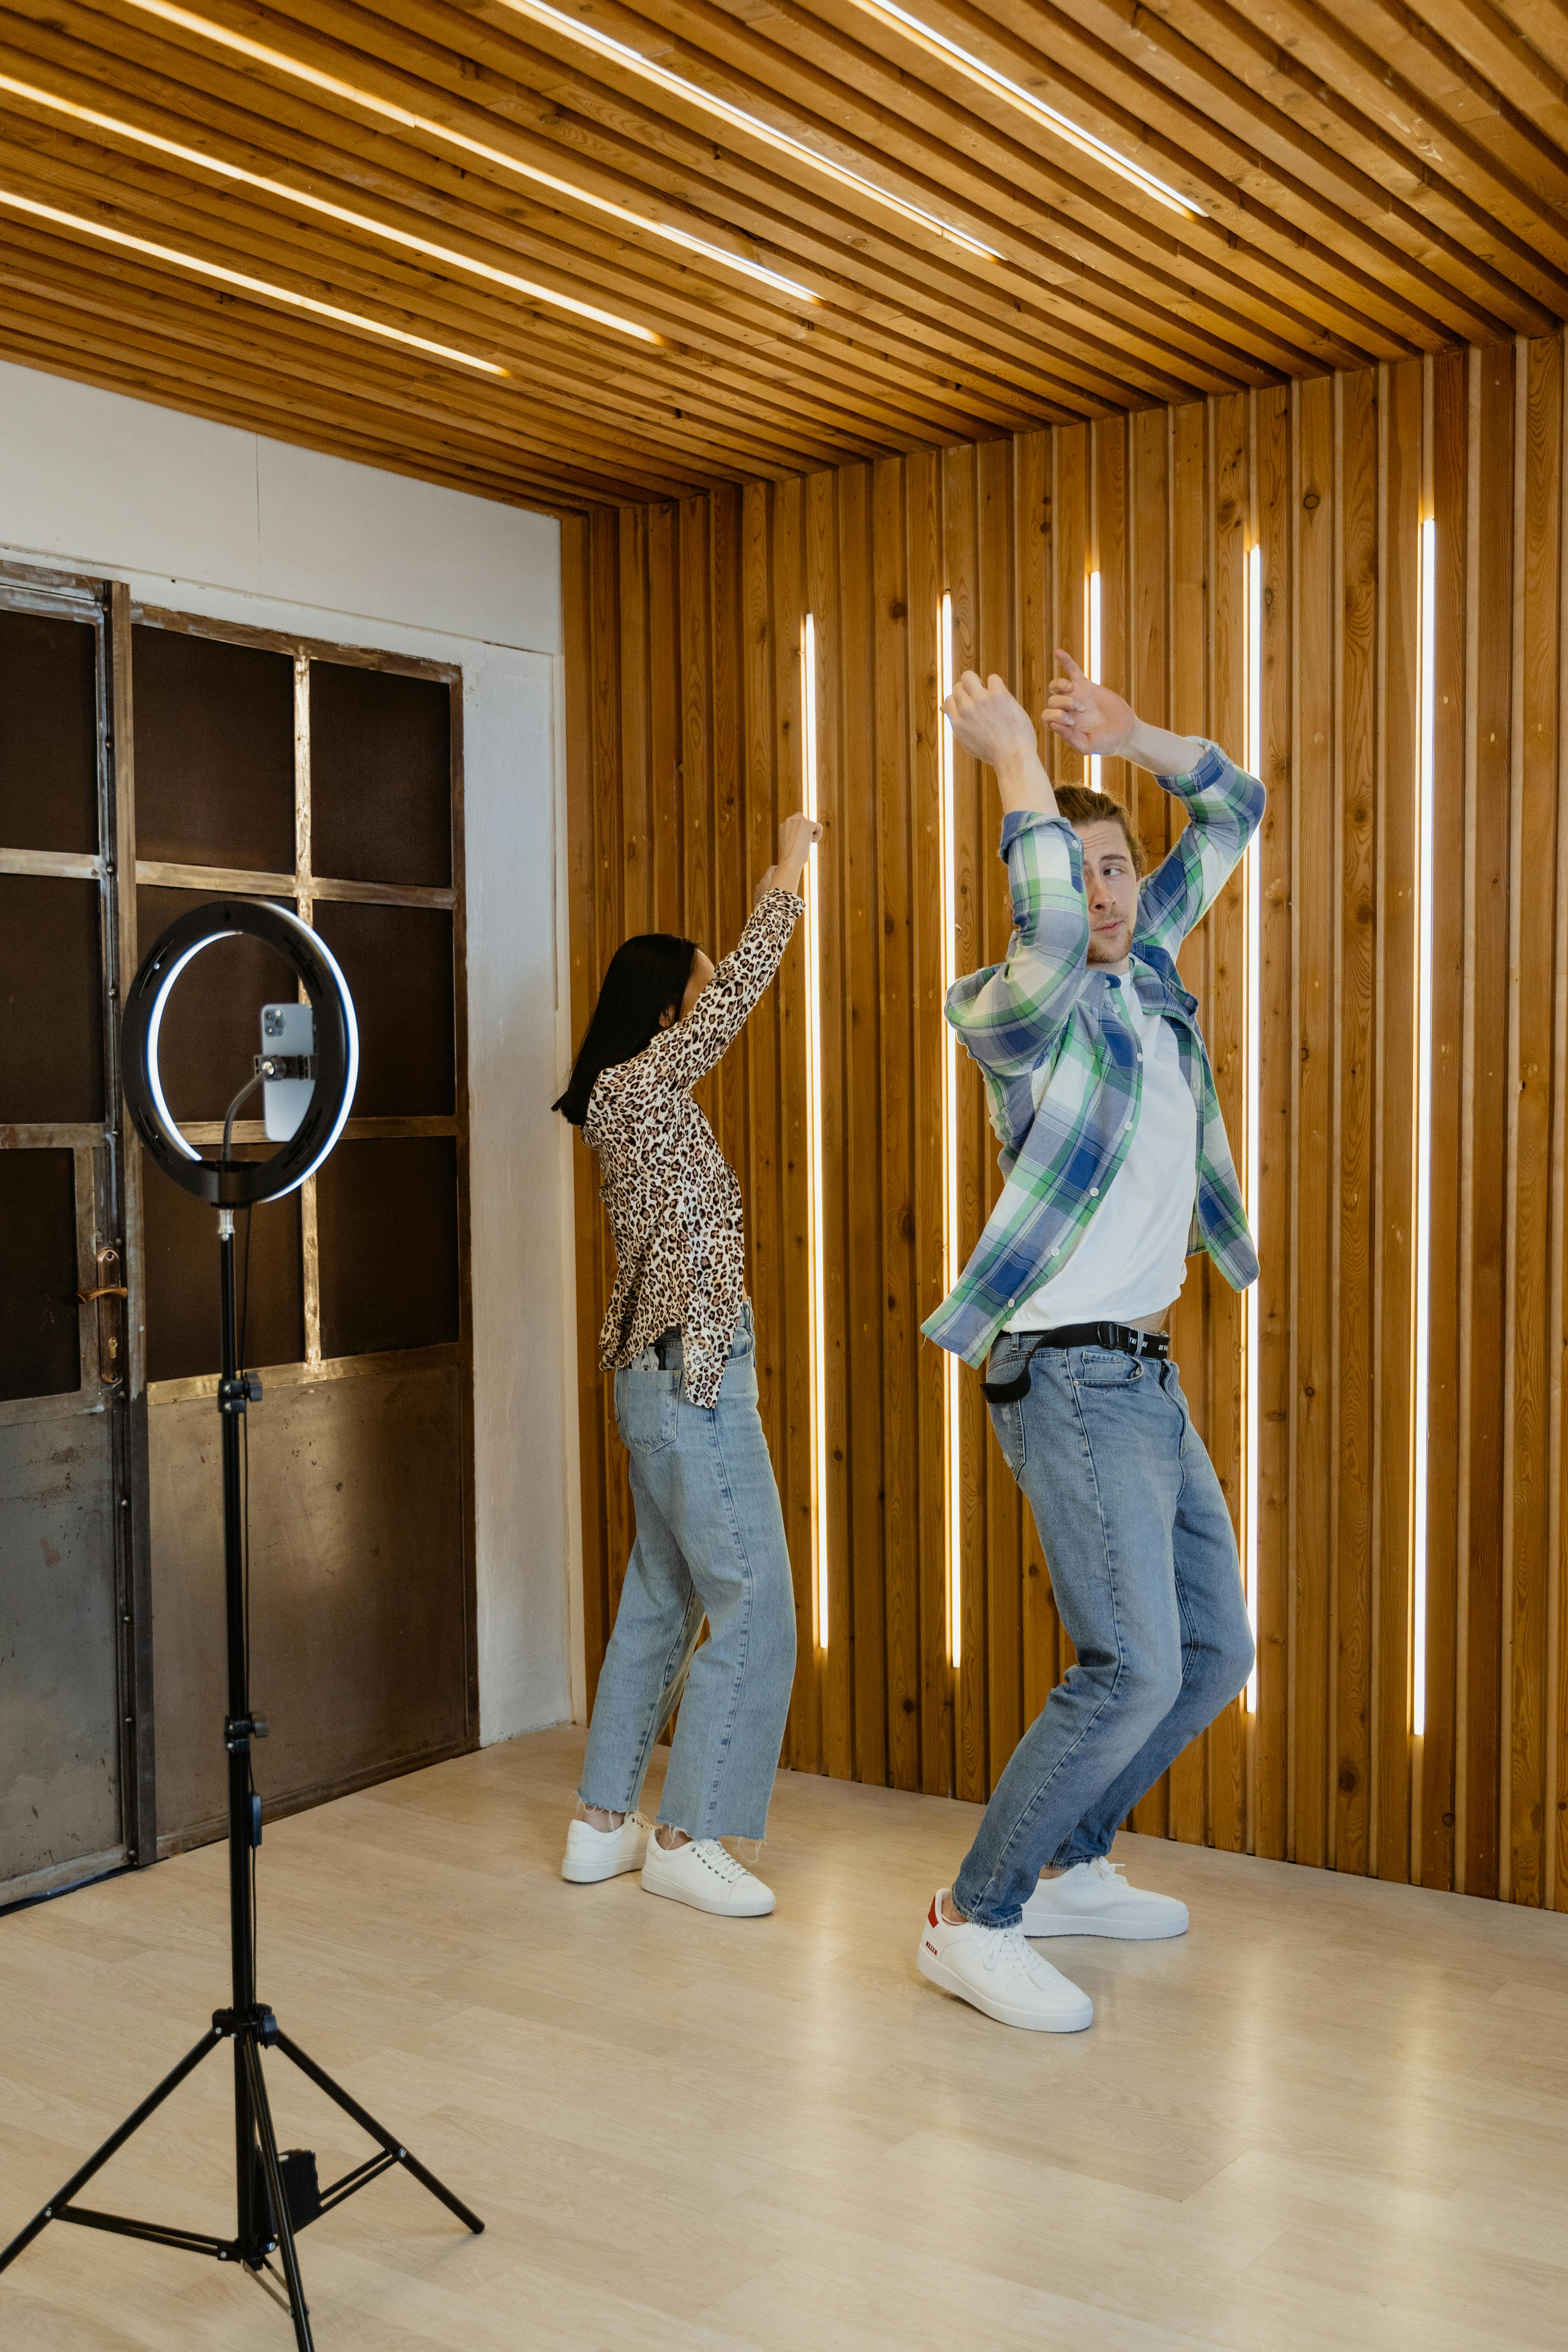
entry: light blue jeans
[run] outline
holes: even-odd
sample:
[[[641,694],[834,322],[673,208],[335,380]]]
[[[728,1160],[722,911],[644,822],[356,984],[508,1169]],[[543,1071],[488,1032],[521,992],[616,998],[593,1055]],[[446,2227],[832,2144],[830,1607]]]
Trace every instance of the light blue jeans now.
[[[1033,1510],[1060,1616],[1078,1657],[1012,1754],[953,1886],[953,1901],[969,1917],[992,1927],[1015,1926],[1043,1866],[1067,1867],[1108,1853],[1119,1824],[1180,1752],[1246,1685],[1254,1656],[1229,1510],[1181,1391],[1176,1367],[1096,1348],[1040,1349],[1032,1356],[1027,1396],[989,1407],[1001,1449]],[[993,1350],[988,1379],[1000,1384],[1022,1372],[1032,1342],[1005,1335]]]
[[[716,1407],[701,1408],[686,1400],[679,1336],[672,1334],[616,1375],[616,1417],[629,1454],[637,1531],[615,1625],[597,1685],[580,1792],[588,1806],[628,1811],[637,1806],[658,1734],[681,1702],[658,1818],[697,1838],[763,1837],[791,1693],[795,1656],[795,1623],[791,1568],[775,1479],[759,1413],[752,1312],[744,1307]],[[696,1647],[705,1614],[710,1639]]]

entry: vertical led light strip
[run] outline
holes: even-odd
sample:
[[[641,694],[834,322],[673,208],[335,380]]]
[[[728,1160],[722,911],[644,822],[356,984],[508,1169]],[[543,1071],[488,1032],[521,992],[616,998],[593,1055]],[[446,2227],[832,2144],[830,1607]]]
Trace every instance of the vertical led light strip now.
[[[808,1357],[813,1569],[816,1645],[826,1652],[829,1636],[826,1390],[826,1330],[824,1256],[820,921],[818,867],[815,856],[808,858],[804,882],[806,985],[806,1084],[808,1190]],[[804,743],[803,781],[805,814],[815,823],[818,815],[817,751],[818,723],[814,615],[806,613],[803,633]]]
[[[1427,1473],[1428,1469],[1431,1136],[1433,1056],[1432,1032],[1436,543],[1435,520],[1429,517],[1421,522],[1418,633],[1417,1012],[1415,1273],[1411,1730],[1417,1737],[1424,1735],[1426,1670]]]
[[[1086,588],[1086,620],[1085,639],[1088,675],[1092,683],[1101,683],[1101,574],[1098,569],[1089,573]],[[1089,786],[1095,792],[1102,792],[1102,763],[1100,755],[1090,755],[1088,763]]]
[[[962,1569],[960,1364],[957,1356],[944,1349],[945,1489],[948,1568],[948,1658],[955,1670],[962,1659]],[[944,1019],[942,1055],[942,1202],[944,1290],[951,1290],[960,1272],[958,1071],[956,1034]],[[944,713],[940,730],[941,925],[943,998],[956,979],[957,918],[952,731]],[[940,610],[940,698],[944,705],[954,686],[952,598],[944,593]]]
[[[1246,1197],[1255,1244],[1259,1241],[1261,1182],[1260,1045],[1261,1009],[1261,833],[1249,845],[1245,870]],[[1260,1539],[1260,1285],[1256,1281],[1245,1293],[1245,1461],[1244,1487],[1247,1608],[1256,1647]],[[1252,544],[1246,554],[1246,764],[1250,773],[1260,776],[1262,765],[1262,565],[1260,544]],[[1256,1714],[1258,1703],[1257,1658],[1244,1693],[1246,1712]]]

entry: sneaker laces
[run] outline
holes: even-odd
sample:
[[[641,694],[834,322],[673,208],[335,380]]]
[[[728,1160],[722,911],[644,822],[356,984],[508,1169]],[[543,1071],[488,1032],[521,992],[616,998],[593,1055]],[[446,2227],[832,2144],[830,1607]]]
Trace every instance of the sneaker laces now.
[[[1034,1950],[1025,1937],[1021,1926],[1008,1929],[992,1930],[981,1964],[988,1974],[1003,1973],[1026,1981],[1037,1989],[1047,1986],[1054,1973]]]
[[[750,1874],[743,1864],[731,1856],[717,1839],[694,1842],[694,1851],[697,1857],[727,1885],[733,1885]]]
[[[1114,1888],[1126,1885],[1124,1866],[1112,1864],[1108,1857],[1101,1855],[1093,1858],[1089,1866],[1095,1875]]]

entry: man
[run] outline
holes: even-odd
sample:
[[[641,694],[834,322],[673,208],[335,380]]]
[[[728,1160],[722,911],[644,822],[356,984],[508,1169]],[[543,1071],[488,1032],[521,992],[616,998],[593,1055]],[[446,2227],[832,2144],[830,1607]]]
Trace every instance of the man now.
[[[1181,1750],[1244,1686],[1254,1659],[1229,1513],[1170,1362],[1166,1323],[1191,1250],[1205,1249],[1237,1289],[1258,1271],[1193,999],[1176,976],[1175,951],[1213,902],[1261,818],[1265,792],[1212,743],[1152,728],[1059,651],[1045,719],[1074,750],[1147,767],[1189,814],[1176,845],[1142,888],[1139,840],[1118,803],[1078,786],[1052,792],[1030,719],[999,678],[963,675],[945,706],[958,741],[996,772],[1016,928],[1005,962],[954,984],[945,1014],[981,1066],[1006,1182],[975,1252],[925,1333],[978,1368],[1003,1454],[1032,1508],[1076,1661],[1013,1753],[952,1887],[933,1898],[917,1954],[922,1974],[999,2021],[1035,2030],[1077,2032],[1092,2022],[1092,2003],[1025,1939],[1086,1934],[1143,1940],[1184,1932],[1184,1905],[1131,1888],[1107,1857],[1118,1825]]]

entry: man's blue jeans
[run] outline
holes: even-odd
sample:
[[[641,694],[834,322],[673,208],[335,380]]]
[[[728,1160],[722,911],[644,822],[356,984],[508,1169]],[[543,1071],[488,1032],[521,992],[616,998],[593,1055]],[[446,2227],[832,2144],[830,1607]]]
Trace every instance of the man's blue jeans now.
[[[592,1807],[622,1811],[637,1806],[658,1733],[680,1700],[680,1713],[665,1780],[659,1819],[694,1837],[763,1837],[790,1699],[795,1657],[795,1624],[791,1566],[773,1470],[759,1413],[752,1308],[744,1307],[715,1408],[688,1402],[678,1336],[651,1349],[616,1375],[616,1422],[628,1450],[637,1531],[613,1633],[597,1683],[580,1795]],[[705,1614],[710,1639],[696,1648]]]
[[[1034,1513],[1060,1617],[1078,1658],[1012,1754],[952,1891],[956,1906],[983,1926],[1015,1926],[1043,1866],[1068,1866],[1108,1853],[1119,1824],[1170,1763],[1245,1685],[1254,1657],[1229,1513],[1209,1458],[1191,1422],[1174,1366],[1098,1348],[1039,1349],[1032,1355],[1030,1390],[1022,1401],[989,1407],[999,1444]],[[1032,1342],[1005,1336],[993,1351],[988,1378],[998,1384],[1022,1373]]]

